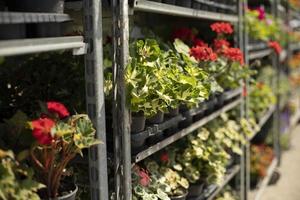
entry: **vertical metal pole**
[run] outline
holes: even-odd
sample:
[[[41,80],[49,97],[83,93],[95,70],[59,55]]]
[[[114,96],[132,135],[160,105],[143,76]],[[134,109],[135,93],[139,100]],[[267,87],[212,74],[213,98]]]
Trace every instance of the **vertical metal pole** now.
[[[274,114],[273,127],[274,127],[273,136],[273,144],[275,152],[275,154],[278,160],[278,164],[280,164],[280,138],[280,96],[278,92],[280,78],[280,74],[279,57],[276,53],[276,56],[273,52],[272,63],[274,68],[275,66],[276,74],[274,88],[276,92],[276,97],[277,101],[276,106],[276,110]],[[273,13],[276,18],[278,18],[278,0],[274,0],[273,5]]]
[[[103,143],[89,149],[89,176],[91,192],[91,200],[108,200],[107,164],[106,141],[105,112],[103,80],[103,70],[102,33],[102,19],[101,0],[84,0],[84,8],[85,40],[88,44],[88,51],[85,57],[85,68],[86,90],[86,100],[87,112],[93,123],[97,131],[96,137],[102,141]]]
[[[129,35],[128,0],[113,0],[112,8],[113,12],[113,32],[114,48],[113,71],[114,93],[113,120],[114,136],[115,176],[115,190],[116,200],[131,200],[131,152],[130,125],[129,112],[126,106],[126,87],[124,77],[126,66],[128,62],[129,50]]]
[[[248,191],[250,191],[250,140],[249,143],[247,142],[243,149],[244,153],[244,157],[243,161],[244,171],[245,176],[244,177],[244,183],[243,181],[244,191],[243,198],[244,200],[248,200],[249,199],[248,195]],[[245,8],[248,4],[248,0],[244,0],[243,2],[242,0],[243,18],[243,33],[242,31],[243,37],[243,50],[245,55],[245,61],[246,65],[249,65],[249,54],[248,47],[249,43],[248,34],[246,30],[247,26],[245,18],[246,13]],[[244,98],[245,104],[244,102],[244,107],[245,117],[248,118],[249,106],[249,98],[248,94],[247,94]],[[248,93],[249,90],[249,80],[245,80],[245,89],[246,93]]]
[[[238,28],[238,47],[244,51],[245,47],[244,46],[244,33],[243,35],[244,29],[244,25],[243,27],[244,21],[244,13],[243,4],[242,0],[238,0],[237,2],[238,10],[238,19],[239,19],[237,24]],[[240,178],[239,182],[240,186],[240,199],[243,200],[245,199],[246,190],[245,189],[245,175],[246,177],[245,170],[245,155],[244,146],[242,146],[243,152],[243,153],[240,157]],[[243,100],[240,107],[240,112],[241,118],[245,116],[245,97],[243,97]],[[244,87],[245,83],[243,82],[242,81],[241,86]]]

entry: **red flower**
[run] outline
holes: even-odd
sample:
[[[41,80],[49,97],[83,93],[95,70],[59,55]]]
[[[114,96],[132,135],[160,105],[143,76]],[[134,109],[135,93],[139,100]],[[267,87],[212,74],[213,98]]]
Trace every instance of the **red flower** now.
[[[52,139],[53,139],[50,132],[51,132],[52,127],[56,126],[55,125],[55,123],[52,119],[48,118],[40,118],[36,120],[35,120],[30,123],[32,131],[33,136],[36,138],[39,143],[43,145],[47,145],[51,143]]]
[[[169,162],[169,157],[168,153],[165,152],[161,154],[160,157],[161,162],[165,163]]]
[[[226,48],[230,47],[230,43],[225,39],[215,39],[214,42],[214,47],[217,51],[221,51],[225,48]]]
[[[264,20],[266,16],[264,7],[260,6],[262,7],[257,8],[256,10],[258,14],[258,19],[262,21],[263,20]]]
[[[140,184],[145,187],[150,183],[150,178],[147,172],[148,171],[146,171],[142,169],[140,169],[138,173],[140,178]]]
[[[195,40],[194,38],[193,45],[194,46],[199,46],[204,47],[208,47],[208,44],[203,41],[203,40],[196,38]]]
[[[57,114],[58,115],[60,119],[62,119],[69,116],[70,114],[66,107],[61,103],[52,101],[48,102],[47,103],[47,108],[49,112],[53,114]]]
[[[233,29],[231,24],[229,23],[222,22],[219,22],[211,24],[211,26],[210,26],[212,31],[216,32],[218,34],[223,34],[221,33],[227,34],[231,34],[233,33]]]
[[[177,38],[185,42],[190,42],[194,41],[195,37],[195,36],[191,29],[187,28],[179,28],[174,31],[172,35],[173,39],[176,39]]]
[[[242,51],[238,48],[226,48],[228,49],[224,49],[223,54],[226,58],[230,60],[239,62],[242,65],[244,65],[244,57]]]
[[[282,49],[281,45],[276,41],[269,41],[268,46],[269,44],[269,47],[274,49],[275,52],[279,55],[281,53]]]
[[[196,60],[201,61],[215,61],[217,58],[217,54],[213,52],[213,50],[211,48],[207,47],[196,46],[198,47],[194,47],[190,49],[190,55],[196,58]]]

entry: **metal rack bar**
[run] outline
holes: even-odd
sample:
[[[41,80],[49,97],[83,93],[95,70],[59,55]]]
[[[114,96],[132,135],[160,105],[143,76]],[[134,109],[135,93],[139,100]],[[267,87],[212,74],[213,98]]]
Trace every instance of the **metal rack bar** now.
[[[265,57],[271,54],[272,52],[272,50],[270,49],[264,49],[266,50],[262,50],[251,52],[249,54],[249,60],[251,60]]]
[[[274,105],[269,108],[269,109],[261,119],[259,122],[258,126],[260,127],[260,130],[270,118],[276,109],[276,106]],[[251,141],[256,135],[259,131],[254,133],[253,134],[253,135],[248,138],[248,141]]]
[[[32,39],[22,39],[14,40],[0,41],[0,56],[11,56],[27,54],[44,52],[62,50],[67,50],[72,49],[74,54],[79,55],[83,55],[86,51],[86,45],[83,40],[83,36],[69,36],[67,37],[54,37],[50,38]]]
[[[218,186],[216,190],[205,199],[207,200],[213,200],[222,190],[229,182],[231,180],[232,180],[235,175],[239,172],[241,167],[238,165],[234,166],[232,169],[231,168],[229,173],[224,179],[224,180],[220,186]]]
[[[91,195],[91,200],[108,200],[108,188],[107,165],[106,140],[106,130],[104,96],[103,73],[103,65],[102,42],[102,25],[101,21],[102,17],[101,6],[101,0],[86,0],[84,5],[85,25],[85,39],[89,44],[88,50],[85,56],[86,103],[87,112],[97,130],[96,137],[103,142],[89,149],[89,175]]]
[[[216,8],[221,8],[226,10],[235,11],[236,11],[236,6],[232,5],[228,5],[217,2],[208,1],[204,0],[194,0],[197,2],[210,6]]]
[[[260,182],[258,191],[257,192],[255,196],[255,199],[253,200],[260,200],[263,194],[263,193],[268,185],[269,182],[272,176],[272,175],[275,170],[277,166],[278,162],[277,158],[274,158],[267,171],[267,174],[261,182]]]
[[[144,159],[158,151],[173,143],[183,137],[196,130],[202,126],[206,124],[217,117],[221,114],[228,111],[232,109],[241,103],[242,98],[241,97],[238,99],[218,110],[206,117],[200,120],[186,128],[178,132],[171,136],[156,144],[151,146],[147,149],[139,153],[133,157],[133,162],[138,162]]]
[[[300,50],[300,43],[292,43],[294,44],[290,44],[291,51],[295,51]]]
[[[196,18],[200,19],[217,20],[223,21],[238,22],[238,17],[235,15],[222,14],[220,13],[205,11],[189,8],[173,5],[146,0],[135,0],[133,6],[133,10],[136,11],[141,11],[155,13],[169,15],[185,17]]]
[[[131,146],[130,123],[129,112],[126,106],[126,89],[124,72],[128,61],[129,53],[129,33],[128,0],[113,0],[112,3],[113,25],[113,51],[114,49],[113,58],[113,101],[113,121],[114,143],[114,152],[115,164],[114,168],[115,192],[115,200],[132,200],[131,169]]]
[[[38,23],[61,22],[71,21],[71,19],[69,15],[68,14],[50,13],[34,13],[16,12],[0,12],[0,24],[15,24],[34,23]]]

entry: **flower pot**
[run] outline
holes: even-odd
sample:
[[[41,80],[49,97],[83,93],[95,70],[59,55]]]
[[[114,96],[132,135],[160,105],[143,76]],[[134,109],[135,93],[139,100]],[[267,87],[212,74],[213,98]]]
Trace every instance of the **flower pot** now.
[[[165,138],[164,136],[164,132],[161,131],[159,132],[154,135],[149,136],[147,140],[147,143],[151,145],[154,144],[155,144],[161,141]]]
[[[163,122],[164,120],[164,113],[160,111],[152,117],[148,118],[147,121],[149,124],[159,124]]]
[[[178,196],[171,196],[170,199],[173,200],[186,200],[188,192],[187,192],[183,194]]]
[[[174,126],[165,130],[164,132],[164,136],[167,137],[168,137],[179,131],[178,124]]]
[[[144,115],[145,114],[139,113],[132,113],[131,116],[131,132],[133,133],[137,133],[143,131],[145,128],[145,123],[146,119]]]
[[[180,128],[185,128],[189,126],[193,123],[193,116],[185,116],[186,119],[180,122],[179,125]]]
[[[76,196],[78,189],[77,185],[74,184],[73,189],[68,192],[68,193],[55,198],[47,198],[43,200],[75,200],[76,198]],[[67,192],[62,192],[65,193]]]
[[[220,108],[224,105],[225,101],[225,98],[223,94],[221,93],[217,94],[216,95],[217,103],[217,107]]]
[[[214,102],[212,100],[208,100],[206,103],[206,106],[205,115],[207,115],[211,114],[214,110],[215,106]]]
[[[176,5],[190,8],[192,7],[191,3],[192,5],[192,0],[176,0]]]
[[[201,9],[201,3],[198,3],[198,2],[194,0],[192,3],[192,8],[197,9]]]
[[[166,116],[170,118],[173,117],[177,116],[178,114],[179,116],[179,107],[175,108],[169,108],[168,110],[169,112],[164,114],[166,115]]]
[[[56,13],[63,13],[64,11],[64,0],[7,0],[9,10],[11,11],[30,12],[37,12]]]
[[[26,36],[26,25],[24,24],[4,24],[0,26],[0,39],[18,39],[25,38]]]
[[[177,0],[164,0],[161,2],[168,4],[174,5],[176,1]]]
[[[194,116],[193,117],[193,121],[195,122],[201,120],[205,115],[205,111],[203,108],[203,110],[199,112],[199,113]]]
[[[153,0],[151,1],[157,2],[161,2],[161,0]]]
[[[196,197],[200,196],[203,192],[204,186],[206,184],[202,183],[197,183],[199,184],[192,184],[189,186],[188,195],[186,196],[191,197]]]
[[[146,132],[143,132],[139,133],[131,134],[131,143],[132,151],[135,152],[136,152],[142,149],[144,145],[146,140],[148,137],[148,133]]]

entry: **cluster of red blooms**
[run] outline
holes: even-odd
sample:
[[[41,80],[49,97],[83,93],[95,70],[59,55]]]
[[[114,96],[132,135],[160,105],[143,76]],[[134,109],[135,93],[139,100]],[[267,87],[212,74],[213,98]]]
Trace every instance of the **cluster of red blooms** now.
[[[208,47],[208,44],[203,41],[203,40],[196,38],[195,38],[193,42],[193,46],[199,46],[204,47]]]
[[[231,34],[233,33],[233,29],[231,24],[229,23],[222,22],[219,22],[211,24],[211,26],[210,26],[212,30],[213,31],[217,33],[218,34]]]
[[[51,144],[53,137],[51,134],[51,129],[55,126],[56,122],[55,118],[63,119],[69,116],[70,114],[66,107],[62,104],[58,102],[56,102],[50,101],[52,102],[47,102],[47,109],[50,115],[52,115],[55,117],[51,117],[46,114],[42,114],[40,118],[32,121],[30,123],[32,131],[32,133],[34,137],[40,144],[45,145]]]
[[[228,59],[234,61],[238,62],[242,65],[244,65],[244,57],[242,51],[238,48],[227,48],[223,51],[222,55]]]
[[[183,27],[183,28],[176,29],[173,33],[172,38],[175,39],[177,38],[185,42],[190,42],[194,41],[195,37],[195,36],[192,30],[188,28]]]
[[[225,49],[230,47],[230,43],[225,39],[215,39],[214,42],[214,48],[217,52],[221,52]]]
[[[192,47],[190,50],[190,55],[194,57],[195,58],[197,59],[195,60],[202,61],[215,61],[217,58],[217,54],[215,53],[214,52],[210,47],[200,46],[195,46],[197,47]]]
[[[160,156],[160,161],[164,163],[168,163],[169,161],[169,156],[167,152],[163,152]]]
[[[281,45],[276,41],[269,41],[268,46],[269,44],[269,47],[274,49],[275,52],[279,55],[281,53],[282,49]]]

